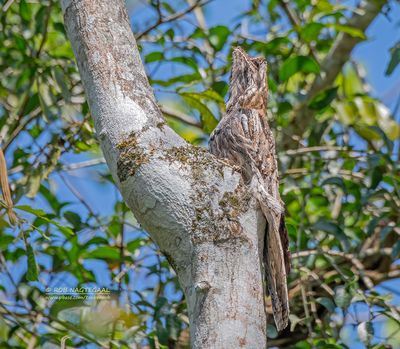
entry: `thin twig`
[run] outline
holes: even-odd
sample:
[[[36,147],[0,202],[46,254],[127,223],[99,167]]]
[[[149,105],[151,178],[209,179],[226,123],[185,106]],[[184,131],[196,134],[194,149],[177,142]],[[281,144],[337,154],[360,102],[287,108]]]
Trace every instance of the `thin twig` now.
[[[159,14],[158,20],[152,25],[148,28],[146,29],[142,32],[136,35],[136,39],[139,40],[153,30],[159,26],[159,25],[171,22],[180,18],[184,16],[192,11],[197,7],[199,6],[203,6],[214,0],[207,0],[205,1],[198,1],[194,4],[186,9],[180,12],[178,12],[168,17],[164,17],[164,18]]]
[[[200,122],[195,120],[194,118],[184,113],[174,109],[167,106],[162,106],[161,109],[164,114],[172,118],[194,127],[202,129],[202,126]]]
[[[366,274],[365,268],[362,263],[354,254],[341,252],[342,251],[336,251],[330,250],[323,248],[324,249],[319,249],[297,252],[292,255],[293,258],[297,258],[309,255],[316,254],[328,255],[330,256],[341,257],[349,261],[353,264],[364,283],[368,288],[373,288],[374,284],[370,278]]]
[[[70,191],[82,204],[88,211],[91,216],[93,216],[99,226],[99,228],[103,230],[103,225],[100,220],[98,216],[90,206],[85,200],[80,193],[66,178],[60,171],[59,173],[58,173],[61,179]]]
[[[295,31],[300,39],[302,38],[301,32],[300,28],[302,24],[296,13],[294,12],[287,1],[288,0],[279,0],[279,3],[282,8],[285,12]],[[311,44],[307,44],[307,46],[313,59],[314,59],[318,64],[319,60],[315,51]]]

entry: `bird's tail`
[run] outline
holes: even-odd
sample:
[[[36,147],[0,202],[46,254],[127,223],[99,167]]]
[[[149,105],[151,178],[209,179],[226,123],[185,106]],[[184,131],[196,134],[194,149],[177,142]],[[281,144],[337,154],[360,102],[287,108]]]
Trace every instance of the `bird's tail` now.
[[[260,194],[259,202],[267,222],[264,247],[264,265],[266,276],[266,280],[268,289],[271,299],[274,320],[278,331],[285,329],[288,325],[289,311],[289,306],[287,284],[287,268],[288,262],[286,256],[285,247],[280,235],[281,221],[283,214],[283,209],[279,202],[266,192],[262,185],[259,190]]]

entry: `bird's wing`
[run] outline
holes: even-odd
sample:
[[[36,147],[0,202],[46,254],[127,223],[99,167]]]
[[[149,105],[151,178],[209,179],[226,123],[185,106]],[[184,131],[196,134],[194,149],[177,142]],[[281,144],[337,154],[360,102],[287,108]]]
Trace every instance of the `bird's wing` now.
[[[245,180],[251,179],[252,173],[251,167],[254,159],[254,149],[252,141],[248,136],[248,130],[246,129],[245,114],[239,113],[235,110],[232,114],[224,117],[210,136],[209,145],[210,152],[220,158],[224,158],[230,160],[236,165],[241,167]]]

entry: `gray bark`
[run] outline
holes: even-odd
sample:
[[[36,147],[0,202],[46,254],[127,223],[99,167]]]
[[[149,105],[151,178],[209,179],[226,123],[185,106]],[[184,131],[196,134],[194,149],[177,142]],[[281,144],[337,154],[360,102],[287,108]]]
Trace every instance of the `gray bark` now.
[[[266,348],[266,318],[264,308],[261,263],[263,234],[265,229],[265,221],[238,173],[223,164],[205,150],[189,145],[166,125],[147,79],[131,29],[123,0],[62,0],[65,24],[74,52],[101,147],[112,175],[126,202],[144,228],[166,256],[177,274],[188,304],[192,348]]]

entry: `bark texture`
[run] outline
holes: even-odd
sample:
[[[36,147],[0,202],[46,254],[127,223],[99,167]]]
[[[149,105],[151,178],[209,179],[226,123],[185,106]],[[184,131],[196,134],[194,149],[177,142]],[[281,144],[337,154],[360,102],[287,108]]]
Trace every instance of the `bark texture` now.
[[[240,174],[220,162],[205,150],[188,144],[176,134],[165,124],[147,79],[131,29],[123,0],[62,0],[65,24],[77,61],[99,141],[109,168],[126,202],[142,225],[167,257],[177,274],[188,303],[192,348],[266,348],[266,320],[264,308],[261,264],[263,235],[265,230],[265,221],[252,196],[242,181]]]

